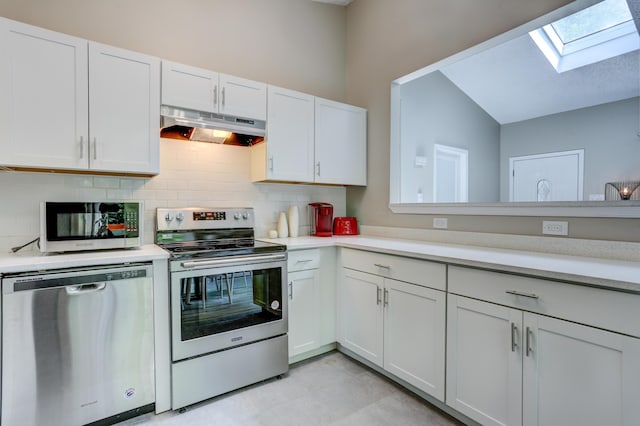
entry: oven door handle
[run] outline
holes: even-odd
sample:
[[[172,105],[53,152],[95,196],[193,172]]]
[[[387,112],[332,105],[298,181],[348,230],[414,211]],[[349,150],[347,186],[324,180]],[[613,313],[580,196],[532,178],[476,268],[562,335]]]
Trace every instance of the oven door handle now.
[[[185,268],[210,267],[211,266],[223,266],[239,264],[247,262],[282,261],[286,260],[286,254],[279,254],[262,255],[242,256],[237,256],[230,258],[221,258],[189,261],[181,262],[181,266]]]

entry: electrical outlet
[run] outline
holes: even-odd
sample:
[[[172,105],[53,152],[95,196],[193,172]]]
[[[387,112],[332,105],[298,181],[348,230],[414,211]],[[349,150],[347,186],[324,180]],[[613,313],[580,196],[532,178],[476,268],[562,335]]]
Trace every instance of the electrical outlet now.
[[[448,227],[448,219],[446,218],[434,218],[433,221],[433,228],[443,229],[447,229]]]
[[[564,221],[543,221],[542,233],[549,235],[559,235],[568,236],[568,222]]]

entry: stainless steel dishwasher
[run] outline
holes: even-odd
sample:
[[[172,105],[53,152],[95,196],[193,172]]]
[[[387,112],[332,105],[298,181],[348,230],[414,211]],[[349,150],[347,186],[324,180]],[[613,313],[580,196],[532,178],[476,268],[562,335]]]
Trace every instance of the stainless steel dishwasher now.
[[[4,426],[22,425],[82,425],[107,419],[105,423],[110,423],[153,410],[155,400],[154,385],[152,268],[149,264],[112,265],[91,269],[72,269],[2,276],[2,399],[1,421]]]

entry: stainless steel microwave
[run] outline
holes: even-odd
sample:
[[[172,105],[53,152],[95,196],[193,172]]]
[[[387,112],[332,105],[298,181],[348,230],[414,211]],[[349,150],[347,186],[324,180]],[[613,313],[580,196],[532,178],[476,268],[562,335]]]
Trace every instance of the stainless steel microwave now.
[[[59,252],[127,248],[140,247],[142,243],[143,204],[139,202],[42,202],[40,216],[40,252]]]

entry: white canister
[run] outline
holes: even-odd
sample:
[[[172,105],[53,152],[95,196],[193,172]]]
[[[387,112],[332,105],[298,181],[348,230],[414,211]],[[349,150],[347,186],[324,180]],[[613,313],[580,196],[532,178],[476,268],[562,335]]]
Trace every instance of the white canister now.
[[[291,205],[288,210],[288,214],[289,236],[292,237],[298,237],[299,231],[299,214],[297,205]]]
[[[288,237],[288,226],[287,219],[285,213],[286,212],[280,212],[277,227],[278,237],[280,238],[284,238]]]

